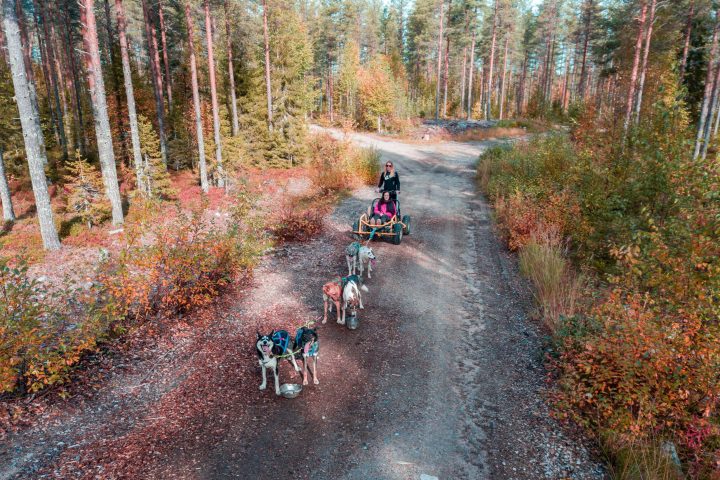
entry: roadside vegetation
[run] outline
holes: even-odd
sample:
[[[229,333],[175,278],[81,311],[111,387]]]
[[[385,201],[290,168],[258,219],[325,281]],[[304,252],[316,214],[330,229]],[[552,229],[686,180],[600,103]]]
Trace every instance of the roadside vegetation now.
[[[498,227],[509,248],[519,252],[521,270],[533,284],[539,313],[553,339],[548,361],[558,384],[554,400],[558,416],[575,420],[593,432],[611,457],[616,478],[678,478],[685,473],[694,478],[709,478],[717,472],[720,450],[720,325],[718,321],[720,282],[720,203],[718,199],[718,165],[716,157],[693,159],[691,144],[693,132],[682,104],[676,104],[671,91],[653,105],[647,119],[624,140],[622,128],[589,112],[578,120],[571,133],[536,137],[528,142],[491,149],[479,159],[478,181],[495,206]],[[682,459],[682,470],[673,462]]]

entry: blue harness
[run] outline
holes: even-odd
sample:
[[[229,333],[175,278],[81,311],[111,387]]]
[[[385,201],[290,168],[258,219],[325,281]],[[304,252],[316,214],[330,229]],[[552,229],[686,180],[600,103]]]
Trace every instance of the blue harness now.
[[[358,242],[353,242],[347,247],[346,248],[346,255],[352,257],[357,256],[359,252],[359,250],[361,246]]]
[[[287,352],[290,340],[290,336],[288,332],[283,330],[280,330],[273,333],[272,340],[274,344],[273,349],[273,353],[276,355],[283,355]]]

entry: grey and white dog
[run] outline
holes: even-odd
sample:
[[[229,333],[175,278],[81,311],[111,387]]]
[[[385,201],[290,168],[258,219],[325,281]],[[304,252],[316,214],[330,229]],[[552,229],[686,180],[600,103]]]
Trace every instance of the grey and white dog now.
[[[368,246],[364,246],[357,242],[352,242],[346,249],[346,258],[348,269],[348,276],[358,274],[362,279],[366,265],[368,272],[368,278],[371,278],[372,267],[375,263],[376,257],[372,249]]]

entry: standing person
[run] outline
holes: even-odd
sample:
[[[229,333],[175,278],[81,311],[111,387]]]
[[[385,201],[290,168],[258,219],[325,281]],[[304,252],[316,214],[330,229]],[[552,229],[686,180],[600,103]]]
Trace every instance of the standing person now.
[[[387,161],[385,165],[385,170],[380,175],[378,186],[378,192],[383,191],[389,191],[392,199],[397,201],[397,196],[400,192],[400,182],[398,173],[395,171],[393,163],[391,161]]]

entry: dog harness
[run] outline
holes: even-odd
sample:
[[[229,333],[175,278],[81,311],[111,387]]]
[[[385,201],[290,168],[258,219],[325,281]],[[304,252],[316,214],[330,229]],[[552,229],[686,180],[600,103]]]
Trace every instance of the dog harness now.
[[[317,337],[308,351],[306,355],[312,357],[318,354],[319,345],[319,341]],[[297,330],[296,335],[295,341],[295,345],[300,345],[302,339],[303,327]]]
[[[273,349],[273,353],[276,355],[283,355],[287,352],[290,341],[290,336],[288,332],[283,330],[273,332],[272,339],[274,344]]]
[[[346,255],[350,257],[354,257],[358,255],[359,251],[361,245],[357,242],[352,242],[351,244],[346,247]]]

